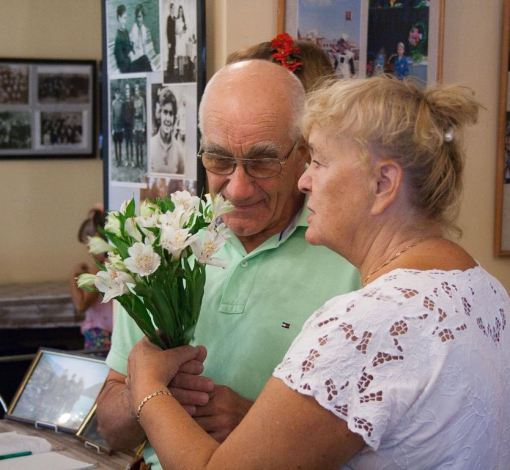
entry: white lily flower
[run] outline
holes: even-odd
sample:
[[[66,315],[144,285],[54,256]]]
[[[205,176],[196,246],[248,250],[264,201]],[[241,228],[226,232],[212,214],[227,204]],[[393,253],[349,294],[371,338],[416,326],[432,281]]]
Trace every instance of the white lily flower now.
[[[181,254],[184,249],[198,239],[198,234],[191,235],[187,229],[173,228],[175,227],[169,226],[163,226],[160,241],[160,245],[172,255],[172,260],[176,261],[179,259]]]
[[[95,274],[85,273],[80,275],[76,278],[77,282],[77,286],[82,289],[85,288],[90,288],[94,286],[96,284],[94,284],[96,276]]]
[[[216,220],[217,218],[222,216],[222,215],[231,211],[234,209],[234,205],[229,201],[223,198],[221,194],[216,194],[212,201],[212,220]]]
[[[119,212],[124,215],[126,212],[127,206],[128,206],[130,202],[129,200],[125,200],[121,205]]]
[[[145,217],[150,217],[151,215],[158,214],[161,212],[159,207],[155,204],[149,201],[149,200],[145,200],[141,202],[140,207],[140,216]]]
[[[123,272],[127,271],[127,269],[123,260],[121,256],[117,254],[109,253],[108,258],[108,259],[105,264],[108,270],[109,269],[117,271],[123,271]]]
[[[145,237],[144,243],[147,245],[149,245],[153,246],[156,240],[156,235],[154,235],[154,233],[150,231],[148,231]]]
[[[135,242],[128,250],[130,257],[125,260],[126,268],[130,271],[141,276],[147,276],[155,272],[160,265],[161,259],[159,255],[155,253],[153,247],[140,242]]]
[[[89,235],[87,245],[90,253],[99,254],[109,252],[113,247],[109,244],[102,238],[98,236],[90,237]]]
[[[226,262],[218,258],[213,258],[213,255],[218,252],[225,243],[228,236],[222,229],[221,231],[215,230],[206,230],[204,236],[203,244],[199,239],[191,245],[192,250],[199,263],[203,264],[207,264],[224,268],[226,267]]]
[[[120,234],[120,220],[118,216],[120,212],[109,212],[106,218],[105,225],[105,230],[112,233],[116,235]]]
[[[159,219],[159,223],[163,229],[163,227],[172,227],[176,229],[180,229],[185,227],[194,211],[185,210],[184,207],[176,207],[173,212],[169,211],[165,213],[160,215]]]
[[[128,234],[138,242],[142,242],[142,234],[136,225],[136,219],[135,217],[131,217],[125,220],[125,229]]]
[[[135,282],[130,274],[120,271],[116,271],[108,268],[107,271],[99,271],[95,278],[95,285],[100,292],[104,293],[103,301],[101,302],[105,303],[118,296],[129,293],[129,290],[127,284]]]
[[[150,213],[152,214],[148,216],[141,216],[135,217],[134,222],[136,224],[137,224],[144,234],[146,235],[151,232],[145,228],[148,227],[158,227],[159,223],[158,222],[158,217],[159,216],[154,213]]]
[[[196,212],[200,204],[201,199],[197,196],[193,196],[187,191],[177,191],[171,194],[171,200],[175,205],[176,209],[182,207],[186,211]]]

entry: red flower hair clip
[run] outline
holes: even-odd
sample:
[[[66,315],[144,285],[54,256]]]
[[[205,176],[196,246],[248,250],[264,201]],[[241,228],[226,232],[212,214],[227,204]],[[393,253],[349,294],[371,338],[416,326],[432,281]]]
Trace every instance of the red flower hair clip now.
[[[281,62],[282,66],[293,72],[300,68],[303,64],[301,61],[300,50],[299,46],[294,41],[292,37],[286,32],[275,37],[271,42],[271,50],[274,51],[273,55],[274,59]]]

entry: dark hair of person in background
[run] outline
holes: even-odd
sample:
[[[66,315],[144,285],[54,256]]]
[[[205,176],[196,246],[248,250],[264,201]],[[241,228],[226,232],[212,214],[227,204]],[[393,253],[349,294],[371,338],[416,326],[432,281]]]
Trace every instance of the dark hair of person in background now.
[[[100,228],[104,228],[105,222],[105,215],[104,211],[100,209],[95,208],[90,210],[88,218],[82,222],[78,232],[78,240],[81,244],[85,240],[87,240],[89,236],[91,237],[99,235],[105,238],[98,229]]]
[[[335,77],[335,71],[327,54],[320,46],[307,40],[295,40],[295,44],[300,48],[300,58],[303,65],[293,72],[301,80],[306,92],[310,91],[315,85],[326,77]],[[231,53],[227,58],[226,63],[228,64],[245,60],[256,59],[267,60],[279,64],[279,63],[274,57],[274,51],[271,45],[271,41],[266,41]]]

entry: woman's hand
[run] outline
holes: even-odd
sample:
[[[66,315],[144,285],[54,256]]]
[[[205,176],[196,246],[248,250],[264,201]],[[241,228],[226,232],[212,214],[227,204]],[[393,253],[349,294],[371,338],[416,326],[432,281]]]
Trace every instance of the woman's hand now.
[[[141,400],[147,395],[160,390],[166,390],[172,379],[176,376],[180,369],[196,369],[197,365],[195,363],[197,357],[201,351],[200,347],[184,346],[167,350],[162,350],[157,346],[152,343],[145,337],[133,347],[128,359],[126,386],[131,391],[133,407],[137,407]]]

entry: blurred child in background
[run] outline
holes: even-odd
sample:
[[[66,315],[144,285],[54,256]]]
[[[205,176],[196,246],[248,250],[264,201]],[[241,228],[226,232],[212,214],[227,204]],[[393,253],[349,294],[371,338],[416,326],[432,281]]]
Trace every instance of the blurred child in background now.
[[[84,350],[109,350],[111,344],[112,322],[112,302],[102,303],[103,297],[99,292],[91,292],[78,288],[76,278],[79,274],[88,273],[95,274],[99,271],[99,267],[94,263],[90,265],[86,263],[80,263],[75,266],[70,278],[70,286],[72,299],[76,312],[85,314],[85,319],[81,326],[81,332],[85,338]],[[95,208],[90,211],[87,219],[82,223],[78,232],[78,240],[85,245],[88,245],[89,237],[98,236],[102,236],[99,231],[99,227],[103,228],[105,221],[105,215],[102,208]],[[93,258],[104,265],[106,257],[105,253],[99,254],[92,254]],[[106,352],[96,353],[100,356],[106,356]]]

